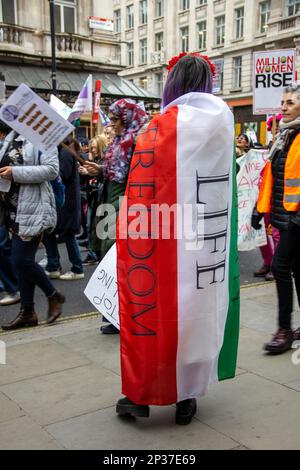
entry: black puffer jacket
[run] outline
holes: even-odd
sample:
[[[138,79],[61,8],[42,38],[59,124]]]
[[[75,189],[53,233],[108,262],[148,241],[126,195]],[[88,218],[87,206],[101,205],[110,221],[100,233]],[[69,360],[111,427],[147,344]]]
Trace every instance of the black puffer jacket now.
[[[281,230],[287,230],[290,220],[297,224],[297,213],[291,212],[286,211],[283,205],[284,189],[284,174],[285,164],[288,152],[295,138],[300,131],[296,130],[290,137],[288,142],[284,149],[277,151],[272,160],[272,173],[274,180],[271,205],[272,205],[271,214],[271,225]],[[300,217],[299,220],[300,223]]]

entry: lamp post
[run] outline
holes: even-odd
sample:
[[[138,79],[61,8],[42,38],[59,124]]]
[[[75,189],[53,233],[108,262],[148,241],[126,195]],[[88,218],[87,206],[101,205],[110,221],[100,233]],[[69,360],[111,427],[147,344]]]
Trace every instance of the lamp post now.
[[[55,5],[55,0],[49,0],[50,18],[51,43],[51,47],[52,69],[51,75],[52,83],[52,92],[55,96],[56,95],[57,89],[56,62],[56,49],[55,28],[55,13],[54,9]]]

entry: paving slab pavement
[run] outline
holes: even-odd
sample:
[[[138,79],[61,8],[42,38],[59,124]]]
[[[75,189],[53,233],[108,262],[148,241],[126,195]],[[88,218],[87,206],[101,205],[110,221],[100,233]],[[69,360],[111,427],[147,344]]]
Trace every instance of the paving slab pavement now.
[[[207,396],[198,400],[198,411],[191,424],[185,428],[174,424],[175,407],[151,407],[150,419],[124,420],[115,415],[115,403],[120,396],[119,336],[105,336],[99,334],[100,316],[93,313],[69,319],[63,319],[50,327],[45,325],[22,331],[0,334],[0,339],[7,345],[7,365],[0,365],[0,449],[97,449],[101,450],[120,449],[185,449],[300,449],[300,366],[292,363],[293,350],[279,356],[269,356],[262,351],[262,344],[269,339],[276,326],[276,295],[274,283],[241,289],[241,328],[237,375],[235,379],[214,384]],[[295,312],[295,327],[300,321],[299,312]]]

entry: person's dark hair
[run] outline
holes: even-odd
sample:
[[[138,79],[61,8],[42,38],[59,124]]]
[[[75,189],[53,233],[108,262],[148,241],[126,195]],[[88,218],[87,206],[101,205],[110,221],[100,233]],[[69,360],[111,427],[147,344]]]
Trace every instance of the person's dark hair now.
[[[6,135],[8,135],[12,130],[12,128],[2,121],[0,119],[0,133],[2,133]]]
[[[212,73],[209,65],[203,58],[196,56],[186,55],[179,60],[169,73],[163,92],[163,106],[165,106],[177,98],[189,92],[195,92],[212,93]]]
[[[248,144],[249,148],[250,150],[250,148],[254,148],[254,145],[252,140],[247,134],[243,133],[239,134],[238,138],[240,137],[244,137]]]

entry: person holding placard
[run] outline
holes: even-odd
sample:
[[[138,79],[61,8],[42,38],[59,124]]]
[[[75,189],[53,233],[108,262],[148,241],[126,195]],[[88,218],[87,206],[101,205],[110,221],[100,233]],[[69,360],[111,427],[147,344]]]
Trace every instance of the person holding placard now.
[[[300,301],[300,168],[300,85],[286,87],[281,104],[283,118],[281,123],[279,132],[270,152],[270,160],[267,164],[261,184],[257,206],[252,217],[252,226],[256,229],[260,229],[260,221],[265,213],[270,213],[270,224],[280,230],[280,239],[273,258],[271,269],[276,281],[278,300],[278,328],[272,339],[263,346],[265,350],[274,354],[280,354],[291,348],[293,341],[300,339],[300,327],[293,332],[291,323],[293,307],[293,286],[292,275],[293,273],[299,304]]]
[[[38,325],[38,318],[34,308],[34,290],[37,285],[45,294],[48,301],[48,310],[47,323],[52,323],[62,314],[62,306],[65,301],[65,297],[57,291],[47,277],[44,271],[35,261],[35,256],[40,242],[45,232],[53,230],[56,225],[57,214],[54,195],[50,182],[58,176],[59,168],[57,150],[46,155],[42,153],[30,142],[16,132],[11,130],[6,139],[0,152],[0,177],[9,183],[10,188],[4,195],[5,223],[12,234],[12,260],[18,279],[21,298],[21,309],[16,318],[7,324],[1,326],[3,330],[12,330],[25,327],[32,327]]]

